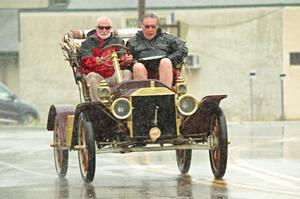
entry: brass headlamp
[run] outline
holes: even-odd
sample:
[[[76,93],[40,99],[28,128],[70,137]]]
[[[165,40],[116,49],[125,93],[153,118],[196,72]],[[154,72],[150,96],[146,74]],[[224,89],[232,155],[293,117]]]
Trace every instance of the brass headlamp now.
[[[181,76],[180,75],[176,81],[175,88],[175,90],[178,95],[179,96],[183,95],[187,93],[187,84],[185,83],[185,79]]]
[[[97,89],[99,98],[101,102],[106,103],[108,103],[110,100],[111,90],[108,84],[105,80],[101,80],[99,88]]]

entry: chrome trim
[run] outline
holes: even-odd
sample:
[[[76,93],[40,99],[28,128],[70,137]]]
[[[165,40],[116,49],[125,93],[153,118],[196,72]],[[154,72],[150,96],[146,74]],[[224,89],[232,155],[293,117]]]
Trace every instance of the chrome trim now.
[[[137,90],[131,94],[131,97],[138,96],[151,96],[168,95],[172,95],[176,94],[167,88],[163,87],[147,87],[145,88],[141,88]]]

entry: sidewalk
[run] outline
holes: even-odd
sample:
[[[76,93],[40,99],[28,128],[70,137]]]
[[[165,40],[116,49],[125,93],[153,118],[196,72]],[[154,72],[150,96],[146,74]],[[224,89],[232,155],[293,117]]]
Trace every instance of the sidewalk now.
[[[258,125],[256,126],[263,125],[275,126],[290,125],[300,125],[300,120],[287,120],[285,121],[247,121],[233,122],[227,121],[227,125],[231,125],[229,126],[236,125]]]

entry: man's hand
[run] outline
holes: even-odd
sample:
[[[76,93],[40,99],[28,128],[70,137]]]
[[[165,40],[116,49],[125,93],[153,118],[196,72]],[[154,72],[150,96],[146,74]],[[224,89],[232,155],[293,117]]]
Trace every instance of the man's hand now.
[[[96,64],[98,65],[102,65],[103,63],[103,59],[98,57],[96,57]]]
[[[131,55],[125,54],[125,58],[124,62],[127,64],[131,64],[133,60],[133,56]]]

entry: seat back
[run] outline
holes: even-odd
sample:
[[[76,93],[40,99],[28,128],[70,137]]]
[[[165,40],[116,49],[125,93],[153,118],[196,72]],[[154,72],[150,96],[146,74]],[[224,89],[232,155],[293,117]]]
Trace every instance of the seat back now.
[[[88,30],[72,30],[64,36],[64,41],[66,41],[71,38],[74,40],[75,45],[77,52],[79,52],[80,46],[83,41],[87,38],[88,34],[90,34],[91,31],[95,31],[92,29]],[[124,40],[126,44],[126,42],[127,40],[135,35],[139,29],[115,29],[117,30],[113,30],[112,33],[113,35],[118,36]]]
[[[86,83],[84,75],[81,73],[80,66],[80,60],[79,53],[81,44],[87,37],[88,32],[90,32],[90,30],[71,30],[69,33],[65,34],[62,40],[61,45],[62,50],[65,57],[65,60],[68,61],[72,69],[75,81],[78,86],[80,90],[80,99],[82,103],[82,101],[89,102],[90,98],[88,86]]]

